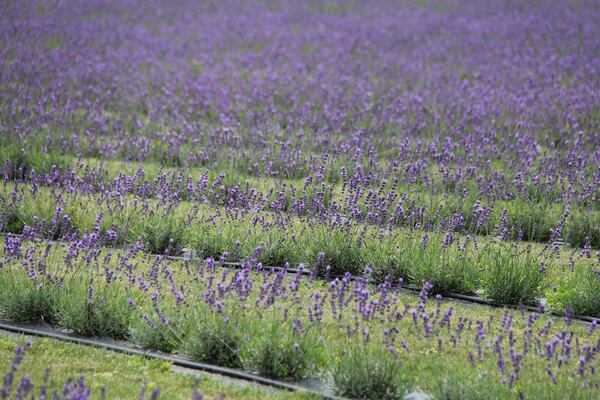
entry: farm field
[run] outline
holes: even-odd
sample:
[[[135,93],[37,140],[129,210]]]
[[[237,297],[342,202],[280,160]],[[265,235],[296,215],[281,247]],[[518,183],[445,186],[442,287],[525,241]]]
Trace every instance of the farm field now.
[[[296,385],[315,387],[325,398],[400,399],[413,396],[435,399],[596,399],[600,397],[600,360],[600,104],[600,2],[595,0],[519,1],[423,0],[391,1],[92,1],[5,1],[0,10],[0,323],[34,327],[43,325],[73,336],[123,342],[140,348]],[[0,332],[0,398],[114,398],[320,398],[315,392],[288,391],[192,371],[183,372],[164,361],[52,340]]]

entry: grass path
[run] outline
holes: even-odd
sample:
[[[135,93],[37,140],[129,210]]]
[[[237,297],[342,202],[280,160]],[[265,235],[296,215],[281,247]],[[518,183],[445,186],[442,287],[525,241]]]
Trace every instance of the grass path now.
[[[92,399],[101,399],[101,389],[105,386],[108,399],[139,399],[144,382],[148,383],[146,393],[148,398],[156,387],[160,388],[160,398],[177,399],[191,399],[196,380],[200,379],[199,389],[206,399],[220,398],[231,399],[311,399],[310,395],[277,390],[246,382],[182,368],[174,368],[170,363],[141,357],[121,354],[99,349],[47,339],[32,338],[32,346],[26,353],[25,358],[17,374],[16,383],[27,373],[37,389],[43,384],[45,371],[50,367],[50,389],[60,390],[69,378],[76,379],[83,373],[86,385],[92,389]],[[0,375],[8,372],[17,346],[25,344],[26,336],[0,331]]]

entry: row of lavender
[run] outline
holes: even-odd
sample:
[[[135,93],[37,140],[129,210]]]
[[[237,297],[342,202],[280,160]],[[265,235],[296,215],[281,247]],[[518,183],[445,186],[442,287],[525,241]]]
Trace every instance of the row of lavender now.
[[[220,204],[350,217],[378,225],[395,223],[413,227],[451,229],[477,234],[490,233],[540,241],[556,240],[556,229],[574,246],[600,246],[600,186],[599,85],[600,52],[596,1],[537,3],[447,0],[423,6],[422,2],[339,4],[335,3],[191,2],[95,2],[77,3],[13,2],[2,4],[0,35],[0,72],[1,160],[6,178],[31,179],[31,171],[53,174],[51,165],[79,169],[76,157],[155,162],[172,166],[177,171],[152,190],[187,197],[188,177],[194,167],[209,168]],[[114,174],[89,185],[128,184]],[[505,216],[508,233],[494,230]],[[279,181],[264,188],[263,182],[275,177]],[[206,196],[201,190],[189,196]]]
[[[600,384],[597,373],[600,339],[596,323],[586,326],[572,324],[570,311],[563,322],[550,320],[542,314],[478,309],[444,302],[441,296],[430,299],[431,284],[426,283],[419,296],[403,294],[391,288],[389,280],[376,287],[369,284],[367,279],[352,282],[349,275],[322,283],[311,278],[266,270],[253,260],[246,261],[242,269],[229,269],[217,261],[174,261],[161,257],[150,258],[136,249],[108,252],[93,243],[82,244],[78,254],[46,242],[40,244],[24,243],[20,252],[15,253],[8,242],[2,254],[0,273],[0,318],[21,322],[45,321],[79,335],[126,338],[145,348],[181,353],[195,360],[242,369],[274,378],[296,380],[305,377],[317,377],[331,384],[339,394],[359,398],[401,398],[410,389],[418,388],[441,398],[563,398],[567,392],[570,398],[597,398]]]
[[[326,163],[322,164],[315,175],[310,175],[303,181],[273,181],[257,179],[245,180],[230,170],[160,169],[152,164],[136,164],[129,166],[131,173],[124,173],[117,164],[108,166],[72,159],[72,167],[64,165],[62,169],[54,165],[62,160],[39,154],[27,154],[20,150],[6,154],[0,173],[4,180],[24,181],[37,186],[61,187],[87,194],[103,192],[117,192],[120,196],[131,195],[142,198],[155,198],[171,204],[187,201],[241,209],[251,212],[264,211],[312,217],[316,220],[349,219],[383,228],[399,226],[434,231],[451,231],[465,234],[494,235],[503,239],[550,242],[561,240],[578,247],[600,247],[600,211],[595,197],[591,198],[588,206],[570,198],[564,202],[551,202],[553,195],[535,188],[517,185],[523,196],[501,199],[487,191],[500,187],[488,182],[468,183],[460,195],[455,190],[433,189],[444,184],[431,182],[431,191],[427,185],[399,183],[400,167],[396,164],[379,179],[358,171],[350,177],[345,167],[341,167],[341,183],[332,185],[323,178]],[[572,196],[572,191],[564,186],[554,188],[559,192]]]
[[[184,201],[168,196],[172,191],[164,190],[162,198],[139,196],[133,192],[146,190],[148,185],[129,185],[133,190],[116,190],[112,187],[89,191],[75,180],[41,187],[35,180],[27,184],[5,182],[1,189],[0,229],[8,234],[5,239],[9,254],[20,254],[23,241],[62,239],[70,251],[64,261],[68,264],[71,256],[76,257],[81,248],[91,244],[112,247],[134,247],[158,255],[183,255],[237,262],[252,259],[265,266],[303,265],[319,276],[341,276],[348,272],[358,277],[368,268],[378,283],[388,280],[420,285],[430,282],[437,293],[474,293],[482,289],[488,298],[503,304],[536,304],[544,296],[555,311],[564,311],[568,304],[576,314],[599,317],[600,253],[587,245],[580,251],[549,244],[536,246],[474,236],[462,236],[452,230],[437,232],[399,228],[389,224],[385,228],[357,222],[339,215],[316,217],[232,207],[218,207],[198,201]],[[215,195],[214,187],[205,193]]]

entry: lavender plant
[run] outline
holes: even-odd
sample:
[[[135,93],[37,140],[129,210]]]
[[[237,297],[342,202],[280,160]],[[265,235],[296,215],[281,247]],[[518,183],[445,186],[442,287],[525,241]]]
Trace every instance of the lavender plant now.
[[[124,339],[128,334],[129,325],[132,313],[127,294],[117,283],[103,283],[99,284],[83,279],[71,279],[64,282],[60,290],[53,290],[52,309],[53,317],[60,326],[82,336],[106,336],[118,339]]]
[[[509,252],[491,248],[486,253],[486,263],[483,286],[487,297],[499,303],[536,305],[546,286],[545,276],[547,267],[538,255],[533,254],[532,249],[518,250],[513,248]]]
[[[422,286],[426,281],[433,285],[433,290],[438,293],[442,292],[473,293],[479,284],[479,267],[480,261],[473,255],[472,248],[468,238],[462,243],[458,240],[454,239],[453,234],[449,231],[440,242],[440,240],[430,240],[427,234],[418,242],[413,239],[412,243],[407,243],[399,255],[405,259],[399,262],[408,266],[408,277],[415,283]]]
[[[276,318],[264,319],[254,326],[247,343],[243,347],[241,357],[244,367],[249,370],[257,372],[261,375],[278,379],[291,380],[297,380],[315,375],[322,364],[323,345],[321,336],[317,326],[304,326],[300,320],[289,322],[281,321]]]
[[[38,278],[34,270],[30,270],[29,276],[23,271],[10,271],[0,269],[0,318],[7,320],[24,323],[33,323],[42,320],[52,322],[54,318],[52,307],[53,289],[42,277]]]
[[[600,317],[600,272],[595,267],[585,266],[581,265],[576,268],[580,270],[577,276],[573,273],[558,284],[555,290],[550,292],[550,299],[551,303],[555,309],[570,309],[575,315],[586,315],[596,317]]]
[[[238,368],[242,367],[241,359],[240,355],[241,349],[248,334],[244,319],[235,313],[224,313],[204,308],[197,307],[194,308],[190,330],[183,346],[185,352],[191,359],[216,365],[233,368]]]
[[[393,345],[388,348],[381,344],[366,343],[359,340],[352,340],[340,353],[336,358],[332,374],[338,395],[360,399],[400,399],[405,397],[410,385],[402,369],[402,363]]]

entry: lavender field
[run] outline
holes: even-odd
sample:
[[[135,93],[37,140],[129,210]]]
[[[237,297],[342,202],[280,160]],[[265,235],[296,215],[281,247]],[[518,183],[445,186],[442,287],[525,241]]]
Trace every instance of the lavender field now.
[[[410,394],[432,399],[594,399],[600,398],[600,330],[596,329],[600,311],[600,1],[592,0],[229,1],[154,0],[26,1],[6,0],[0,7],[0,321],[49,327],[78,336],[108,338],[206,363],[293,383],[317,382],[321,393],[349,398],[401,399]],[[79,364],[72,345],[3,337],[0,332],[0,398],[186,398],[301,398],[319,397],[313,393],[235,389],[137,362],[138,369],[123,368],[129,358],[109,359],[95,352],[88,366]],[[456,301],[462,295],[483,304]]]

